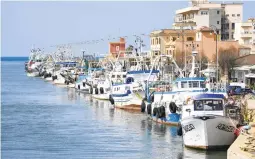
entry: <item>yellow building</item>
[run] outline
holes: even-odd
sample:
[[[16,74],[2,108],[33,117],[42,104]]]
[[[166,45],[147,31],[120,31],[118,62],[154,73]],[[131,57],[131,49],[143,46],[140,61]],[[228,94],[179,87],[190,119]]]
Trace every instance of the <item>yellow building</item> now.
[[[182,42],[183,44],[182,49],[181,47],[181,52],[184,52],[185,43],[189,41],[194,41],[196,37],[196,30],[184,30],[166,29],[161,29],[163,30],[158,30],[151,32],[150,36],[150,40],[152,55],[154,57],[160,55],[171,55],[175,56],[176,50],[176,42]]]

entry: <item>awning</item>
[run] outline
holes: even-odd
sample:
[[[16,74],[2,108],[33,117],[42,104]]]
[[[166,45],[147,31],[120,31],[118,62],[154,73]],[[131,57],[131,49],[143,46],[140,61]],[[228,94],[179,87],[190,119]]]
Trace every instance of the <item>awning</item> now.
[[[255,74],[254,73],[250,73],[244,76],[247,78],[255,78]]]
[[[211,68],[208,68],[199,72],[206,73],[212,73],[216,72],[216,70]]]
[[[246,65],[239,67],[235,67],[234,70],[239,70],[243,71],[246,70],[250,70],[251,66],[247,65]]]

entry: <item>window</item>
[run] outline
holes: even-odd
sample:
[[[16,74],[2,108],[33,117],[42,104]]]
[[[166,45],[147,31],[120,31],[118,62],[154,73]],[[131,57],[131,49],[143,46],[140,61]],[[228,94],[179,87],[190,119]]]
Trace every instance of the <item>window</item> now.
[[[235,23],[232,23],[232,29],[235,29]]]
[[[232,32],[231,38],[234,39],[234,32]]]
[[[199,81],[189,81],[189,88],[198,88],[199,86]]]
[[[237,14],[237,17],[240,17],[240,14]]]
[[[186,80],[185,82],[181,82],[181,88],[188,88],[188,84]]]
[[[193,88],[198,88],[199,86],[199,82],[197,81],[193,81]]]
[[[126,75],[123,75],[123,78],[126,78]]]
[[[218,14],[221,12],[218,10],[217,13]]]
[[[199,47],[199,44],[197,44],[197,47]]]
[[[223,105],[221,100],[195,100],[194,103],[194,110],[197,111],[219,111],[223,110]]]
[[[173,41],[176,41],[176,37],[173,37]]]
[[[192,88],[192,81],[187,82],[189,83],[189,88]]]
[[[187,41],[193,41],[195,39],[192,37],[187,37]]]
[[[112,78],[115,78],[115,75],[112,75]]]
[[[116,46],[116,51],[119,51],[119,46]]]
[[[117,75],[117,78],[121,78],[121,75]]]
[[[160,44],[160,37],[158,40],[158,44]]]
[[[226,14],[226,17],[229,17],[229,14]]]
[[[217,24],[220,24],[219,20],[218,22],[217,20]]]
[[[209,13],[206,11],[201,11],[201,15],[207,15]]]
[[[200,86],[201,88],[205,88],[205,84],[204,81],[200,81]]]
[[[235,14],[232,14],[232,17],[235,17]]]
[[[243,73],[239,71],[238,72],[238,78],[243,78]]]

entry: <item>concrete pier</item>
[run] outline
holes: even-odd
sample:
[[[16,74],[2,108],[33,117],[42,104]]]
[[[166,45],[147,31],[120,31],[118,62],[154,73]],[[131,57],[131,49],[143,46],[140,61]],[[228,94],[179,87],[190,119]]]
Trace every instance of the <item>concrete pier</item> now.
[[[250,134],[240,134],[233,144],[230,146],[227,152],[227,158],[230,159],[255,159],[255,123],[253,123],[249,125],[251,125],[251,129],[247,132]]]

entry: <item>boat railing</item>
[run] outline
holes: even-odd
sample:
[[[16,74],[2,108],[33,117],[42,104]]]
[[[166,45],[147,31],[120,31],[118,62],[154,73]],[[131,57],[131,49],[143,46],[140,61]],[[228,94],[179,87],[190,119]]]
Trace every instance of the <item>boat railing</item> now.
[[[157,92],[167,92],[172,91],[172,87],[168,84],[164,85],[155,85],[154,87],[150,87],[150,90]]]
[[[210,91],[217,92],[226,92],[226,85],[227,87],[226,83],[210,83],[209,85]]]

